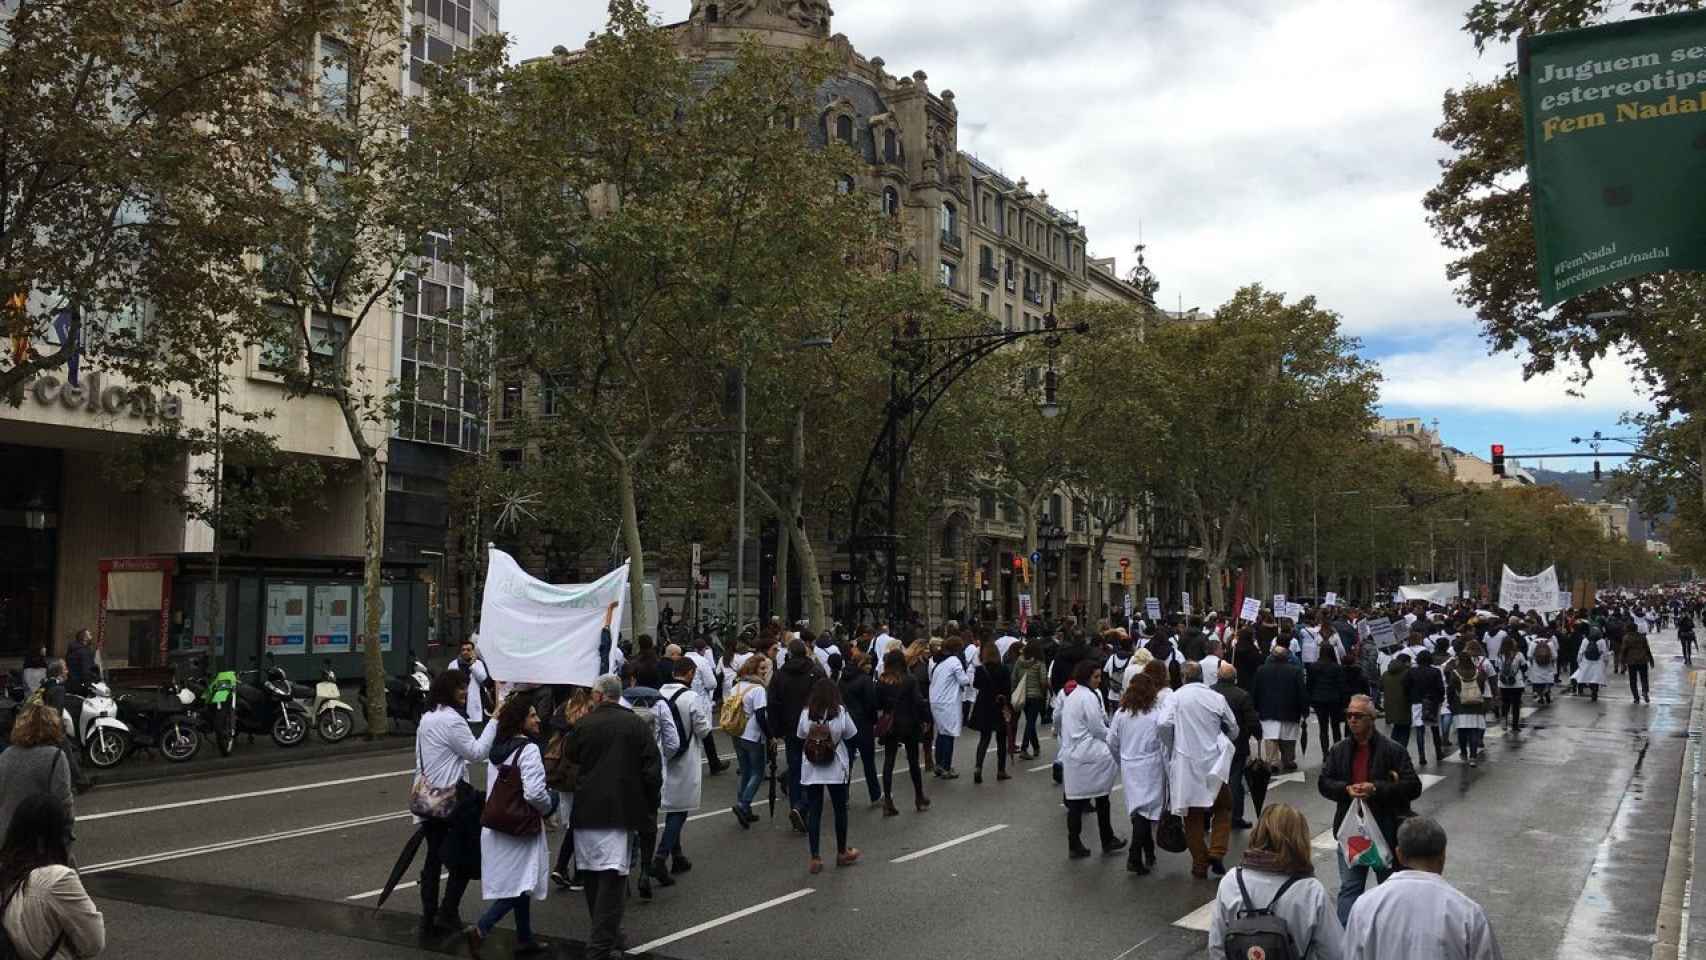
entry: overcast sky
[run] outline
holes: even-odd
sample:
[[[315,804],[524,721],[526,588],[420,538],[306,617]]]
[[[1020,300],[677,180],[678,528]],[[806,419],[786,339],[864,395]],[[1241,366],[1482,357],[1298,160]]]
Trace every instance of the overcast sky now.
[[[960,115],[959,145],[1081,216],[1094,256],[1117,256],[1121,273],[1132,266],[1141,228],[1162,305],[1213,308],[1240,286],[1255,281],[1293,297],[1311,293],[1337,313],[1385,370],[1382,413],[1438,419],[1445,442],[1482,454],[1496,440],[1514,451],[1570,451],[1570,436],[1615,429],[1618,414],[1642,403],[1625,369],[1608,365],[1580,399],[1567,396],[1563,376],[1523,383],[1517,355],[1488,356],[1473,314],[1456,303],[1443,272],[1448,253],[1435,241],[1420,203],[1446,151],[1432,136],[1445,89],[1500,72],[1510,50],[1479,56],[1460,26],[1469,0],[1348,2],[1328,0],[835,0],[835,27],[865,56],[881,56],[895,75],[926,70],[933,91],[954,90]],[[543,54],[559,43],[577,49],[605,20],[603,0],[502,0],[502,22],[520,58]],[[665,23],[686,18],[691,0],[653,0],[652,9]]]

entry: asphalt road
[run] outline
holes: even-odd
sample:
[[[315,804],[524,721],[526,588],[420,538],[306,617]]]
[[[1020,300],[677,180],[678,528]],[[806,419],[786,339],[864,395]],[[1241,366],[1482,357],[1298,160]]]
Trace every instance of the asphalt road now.
[[[1124,872],[1123,857],[1068,860],[1062,807],[1043,760],[1017,765],[1013,781],[997,783],[991,756],[983,786],[970,782],[975,733],[959,746],[962,780],[926,782],[933,809],[884,820],[855,781],[850,833],[866,856],[857,866],[807,875],[805,843],[787,827],[786,811],[743,832],[726,809],[735,788],[733,773],[706,779],[705,804],[683,836],[695,869],[649,903],[631,899],[625,924],[630,942],[665,957],[725,960],[794,960],[800,956],[1010,956],[1112,959],[1200,957],[1214,882],[1190,879],[1188,855],[1162,855],[1157,874],[1140,878]],[[385,753],[189,780],[104,788],[79,799],[76,855],[107,918],[111,956],[137,960],[233,955],[247,942],[269,953],[326,958],[417,958],[455,953],[455,939],[422,944],[415,936],[416,891],[403,888],[377,913],[373,896],[412,829],[405,810],[411,757]],[[1489,730],[1488,760],[1475,770],[1452,762],[1427,767],[1419,810],[1440,819],[1451,837],[1446,877],[1486,906],[1507,958],[1650,958],[1696,686],[1668,633],[1656,639],[1652,706],[1632,704],[1626,686],[1604,690],[1598,705],[1563,694],[1514,739]],[[1333,807],[1314,791],[1319,750],[1309,751],[1301,778],[1274,785],[1268,797],[1302,808],[1319,836],[1317,875],[1337,889],[1329,829]],[[587,918],[581,896],[554,893],[533,911],[536,931],[562,941],[558,956],[577,957]],[[1245,834],[1235,833],[1229,864],[1236,862]],[[480,908],[472,892],[462,907],[470,919]],[[486,956],[507,957],[503,939]]]

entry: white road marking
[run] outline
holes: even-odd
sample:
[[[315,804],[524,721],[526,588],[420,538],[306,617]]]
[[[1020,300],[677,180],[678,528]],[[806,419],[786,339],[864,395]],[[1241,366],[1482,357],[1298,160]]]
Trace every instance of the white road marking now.
[[[377,897],[383,892],[383,888],[348,896],[345,899],[350,901]],[[398,891],[418,886],[419,881],[410,881],[397,884],[393,891]],[[447,879],[449,875],[447,871],[441,874],[441,880]]]
[[[406,818],[412,816],[409,812],[403,811],[349,820],[189,848],[107,862],[81,867],[79,871],[85,875],[227,851],[253,845],[281,841]]]
[[[805,888],[726,915],[694,926],[686,929],[627,949],[626,954],[642,954],[723,925],[812,894],[816,891],[812,888]]]
[[[972,840],[998,832],[1006,828],[1007,824],[997,824],[958,838],[947,841],[892,859],[891,864],[897,864],[912,861]]]
[[[281,795],[308,790],[366,782],[412,774],[413,769],[354,777],[198,799],[160,804],[91,814],[82,814],[77,817],[78,823],[179,809],[210,804]]]
[[[1174,922],[1173,926],[1205,932],[1209,930],[1215,901],[1211,901]],[[1338,843],[1333,830],[1325,830],[1311,837],[1311,848],[1319,853],[1337,853]],[[1429,774],[1419,774],[1424,791],[1445,780],[1444,776]],[[1302,773],[1288,775],[1284,778],[1276,778],[1271,782],[1276,783],[1295,777],[1301,781]]]
[[[1036,767],[1028,768],[1026,772],[1039,772],[1045,770],[1051,769],[1053,763],[1048,763]]]
[[[1302,771],[1298,771],[1271,778],[1269,783],[1270,787],[1287,782],[1304,783],[1306,779],[1305,775]]]

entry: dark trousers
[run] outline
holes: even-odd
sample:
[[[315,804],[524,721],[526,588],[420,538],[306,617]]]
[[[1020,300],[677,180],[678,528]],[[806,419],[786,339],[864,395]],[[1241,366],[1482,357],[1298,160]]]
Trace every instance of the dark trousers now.
[[[1005,773],[1007,765],[1007,753],[1000,741],[1004,739],[997,730],[986,730],[981,732],[976,751],[976,771],[981,772],[988,747],[993,737],[996,742],[996,748],[998,771]]]
[[[850,768],[856,753],[862,761],[863,772],[871,801],[876,803],[883,795],[879,783],[876,766],[874,736],[871,729],[867,728],[845,742],[849,752]]]
[[[785,735],[785,748],[788,767],[787,776],[787,789],[790,809],[803,810],[804,801],[800,782],[803,760],[803,740],[797,736]]]
[[[821,822],[824,803],[824,795],[827,790],[833,813],[837,853],[847,850],[848,795],[849,789],[847,783],[834,784],[814,784],[805,787],[807,809],[806,815],[810,854],[815,860],[819,855]]]
[[[1040,698],[1028,698],[1024,704],[1024,712],[1025,724],[1023,736],[1020,745],[1020,749],[1029,749],[1035,754],[1040,754],[1041,749],[1038,734],[1038,720],[1043,711],[1046,701]]]
[[[656,850],[656,859],[662,860],[673,855],[677,857],[683,856],[680,840],[681,834],[686,824],[688,816],[687,812],[671,812],[666,814],[661,838]]]
[[[590,916],[590,927],[585,957],[589,960],[611,960],[621,955],[618,946],[626,892],[624,877],[616,871],[600,871],[581,875],[585,885],[584,892]]]
[[[1425,763],[1427,755],[1426,746],[1426,739],[1430,730],[1434,745],[1436,760],[1444,757],[1444,749],[1441,728],[1438,723],[1425,723],[1413,729],[1415,740],[1417,757],[1419,761]]]
[[[1651,700],[1648,685],[1649,664],[1630,664],[1627,669],[1632,697],[1637,700],[1644,698]],[[1637,689],[1637,679],[1639,683],[1639,689]]]
[[[573,870],[574,832],[572,828],[565,828],[555,865],[555,871],[567,875]]]
[[[449,820],[430,820],[425,823],[425,835],[426,855],[419,881],[423,917],[442,913],[458,916],[460,902],[470,881],[469,871],[459,868],[452,868],[445,883],[443,901],[439,900],[440,876],[444,869],[443,850],[452,827]]]
[[[1081,838],[1083,815],[1093,807],[1097,820],[1101,844],[1104,849],[1110,847],[1116,839],[1111,826],[1111,810],[1108,796],[1104,796],[1088,799],[1070,799],[1066,801],[1068,813],[1069,848],[1075,850],[1084,848]]]
[[[1390,739],[1409,750],[1411,725],[1407,722],[1410,714],[1406,711],[1404,718],[1406,722],[1402,723],[1393,723],[1390,727]]]
[[[1509,727],[1513,729],[1520,727],[1522,702],[1524,692],[1523,688],[1501,688],[1501,696],[1503,717]]]
[[[942,734],[937,734],[935,744],[935,758],[938,769],[952,770],[953,753],[957,738]]]
[[[1245,821],[1246,787],[1244,780],[1244,771],[1248,761],[1248,753],[1238,752],[1234,755],[1228,782],[1231,798],[1231,816],[1233,820]]]
[[[716,745],[714,732],[704,736],[703,745],[705,755],[708,759],[709,767],[713,770],[721,770],[727,766],[727,762],[721,759]]]
[[[913,782],[916,797],[921,800],[923,796],[923,784],[920,767],[919,744],[917,740],[910,739],[904,740],[892,737],[884,742],[885,752],[882,777],[883,795],[892,799],[892,782],[895,763],[897,755],[903,747],[908,764],[910,775]]]
[[[1320,743],[1323,753],[1344,736],[1344,709],[1336,704],[1317,703],[1313,705],[1320,732]]]

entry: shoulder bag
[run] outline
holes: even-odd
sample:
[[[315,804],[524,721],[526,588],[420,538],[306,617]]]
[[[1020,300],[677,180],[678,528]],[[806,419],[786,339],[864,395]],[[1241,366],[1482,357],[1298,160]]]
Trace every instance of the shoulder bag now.
[[[499,766],[496,780],[492,787],[481,816],[481,825],[499,833],[521,838],[537,836],[542,828],[542,815],[526,800],[525,791],[518,764],[524,745],[511,754],[507,762]]]
[[[450,817],[456,802],[457,788],[454,784],[448,787],[437,787],[430,784],[426,778],[420,745],[419,735],[417,732],[417,775],[411,787],[409,806],[410,812],[424,819],[444,820]]]

